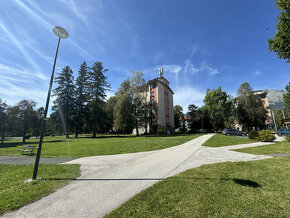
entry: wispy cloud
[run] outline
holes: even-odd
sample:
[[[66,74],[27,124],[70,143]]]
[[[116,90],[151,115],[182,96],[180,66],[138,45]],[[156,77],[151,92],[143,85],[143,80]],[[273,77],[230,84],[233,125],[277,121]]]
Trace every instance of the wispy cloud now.
[[[187,109],[189,105],[190,104],[194,104],[198,106],[202,106],[205,93],[190,86],[185,86],[178,88],[175,90],[174,99],[174,105],[179,105],[183,107],[185,113],[186,111],[187,113]]]
[[[35,10],[33,10],[27,6],[27,5],[22,2],[18,0],[16,0],[17,4],[23,9],[30,15],[34,18],[34,20],[40,23],[42,27],[44,27],[48,32],[49,30],[50,34],[54,25],[47,19],[54,17],[53,15],[49,14],[48,14],[34,3],[35,2],[31,0],[26,2],[30,3],[28,4]],[[75,43],[75,41],[69,38],[66,40],[83,56],[89,59],[90,60],[94,60],[93,56],[79,45],[80,44]],[[57,19],[57,23],[62,22],[67,19],[63,16],[62,17]],[[56,17],[60,16],[59,14]],[[38,11],[39,13],[35,12]],[[48,17],[50,18],[45,18]]]
[[[84,7],[83,1],[66,0],[60,0],[63,4],[67,5],[67,7],[71,9],[71,10],[74,14],[76,16],[80,19],[87,25],[89,25],[89,20],[86,13],[89,9],[88,7]],[[79,5],[77,4],[78,2],[80,3]]]
[[[252,74],[255,76],[263,75],[262,74],[262,72],[258,70],[259,71],[256,71]]]
[[[195,74],[201,71],[201,69],[195,68],[192,62],[193,61],[187,60],[186,59],[184,66],[184,68],[183,73],[188,74]]]
[[[218,69],[216,68],[211,67],[209,63],[208,65],[208,63],[204,61],[203,63],[202,61],[201,67],[201,71],[203,71],[207,72],[210,76],[214,76],[220,73]]]
[[[39,68],[39,67],[29,53],[22,44],[10,31],[6,26],[5,24],[0,21],[0,28],[3,30],[13,43],[19,50],[25,58],[25,59],[33,68],[38,77],[42,79],[43,80],[45,80],[45,78],[44,74],[42,74]]]

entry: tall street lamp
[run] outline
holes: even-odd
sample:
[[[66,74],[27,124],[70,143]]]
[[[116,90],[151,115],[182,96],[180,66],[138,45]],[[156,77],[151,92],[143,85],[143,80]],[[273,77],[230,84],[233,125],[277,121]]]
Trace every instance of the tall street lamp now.
[[[36,180],[38,170],[39,162],[41,153],[42,143],[44,135],[45,129],[45,123],[48,109],[51,92],[53,82],[54,74],[55,67],[57,58],[60,41],[61,38],[66,39],[68,36],[68,34],[66,30],[58,26],[53,27],[53,31],[58,38],[57,48],[56,51],[53,68],[51,77],[50,82],[47,98],[44,114],[42,122],[40,137],[39,145],[37,151],[37,153],[35,161],[34,170],[32,179]]]

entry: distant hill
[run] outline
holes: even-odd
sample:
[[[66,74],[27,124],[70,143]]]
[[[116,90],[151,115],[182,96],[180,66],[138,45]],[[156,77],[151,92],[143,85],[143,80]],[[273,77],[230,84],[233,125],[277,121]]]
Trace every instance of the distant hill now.
[[[267,93],[267,101],[268,99],[270,109],[283,109],[284,105],[283,98],[283,94],[287,93],[286,92],[282,90],[267,89],[262,91],[268,92]]]

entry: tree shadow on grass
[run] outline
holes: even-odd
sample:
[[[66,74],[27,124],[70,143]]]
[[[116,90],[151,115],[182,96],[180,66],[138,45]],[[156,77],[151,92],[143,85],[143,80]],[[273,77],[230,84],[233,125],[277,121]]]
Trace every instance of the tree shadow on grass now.
[[[232,181],[237,184],[244,186],[246,186],[254,188],[258,188],[263,187],[260,184],[254,181],[249,180],[245,179],[231,178],[204,178],[186,177],[171,177],[173,178],[168,178],[169,181],[172,180],[204,180],[224,181]]]
[[[35,145],[39,144],[39,141],[34,141],[36,142],[28,142],[22,143],[24,142],[18,142],[6,143],[0,144],[0,148],[16,147],[18,146],[25,145]],[[62,142],[66,142],[63,140],[54,140],[50,141],[43,141],[43,145],[45,143],[51,143]]]

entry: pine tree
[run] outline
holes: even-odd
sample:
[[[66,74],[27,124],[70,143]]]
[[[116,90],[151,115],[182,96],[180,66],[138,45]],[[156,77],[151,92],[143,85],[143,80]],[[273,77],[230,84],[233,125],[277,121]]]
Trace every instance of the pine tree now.
[[[75,128],[76,126],[75,133],[75,137],[78,137],[79,132],[82,130],[84,124],[85,116],[86,109],[85,109],[88,99],[88,75],[86,62],[83,62],[80,67],[80,68],[78,72],[78,77],[76,80],[76,99],[75,118]]]
[[[73,127],[73,113],[75,105],[75,89],[73,73],[72,69],[68,66],[67,66],[62,69],[61,73],[58,73],[58,77],[55,78],[55,82],[59,85],[55,88],[53,92],[53,96],[56,96],[56,101],[55,99],[53,109],[57,111],[58,111],[59,114],[63,124],[66,136],[66,138],[69,138],[69,132]]]
[[[110,90],[110,84],[107,80],[107,78],[105,74],[108,70],[109,69],[104,69],[102,63],[100,62],[95,62],[93,66],[94,67],[91,67],[88,73],[89,77],[88,86],[89,99],[91,108],[90,107],[91,117],[91,121],[93,132],[93,138],[97,137],[96,136],[97,128],[97,124],[101,124],[101,116],[103,107],[101,107],[101,101],[105,100],[106,95],[106,91]]]

